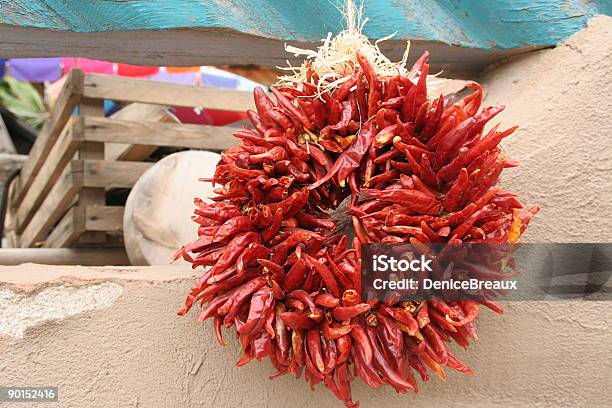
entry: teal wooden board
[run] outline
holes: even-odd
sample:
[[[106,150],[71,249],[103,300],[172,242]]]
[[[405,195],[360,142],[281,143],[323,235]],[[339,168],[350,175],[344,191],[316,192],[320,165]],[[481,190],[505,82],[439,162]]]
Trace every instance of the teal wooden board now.
[[[236,32],[285,41],[316,42],[331,32],[338,32],[342,27],[342,19],[337,7],[341,2],[334,0],[235,0],[231,1],[179,0],[0,0],[0,24],[32,28],[41,28],[71,32],[120,32],[134,30],[170,30],[180,28],[206,28],[229,29]],[[590,17],[596,14],[612,14],[612,0],[411,0],[407,1],[365,0],[365,15],[370,18],[364,32],[375,40],[397,31],[396,39],[429,41],[470,48],[489,49],[507,49],[554,45],[584,27]]]

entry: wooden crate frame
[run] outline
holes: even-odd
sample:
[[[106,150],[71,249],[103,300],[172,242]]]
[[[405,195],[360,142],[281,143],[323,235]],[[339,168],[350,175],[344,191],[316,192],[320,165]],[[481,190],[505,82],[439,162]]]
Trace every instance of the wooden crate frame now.
[[[105,160],[105,144],[120,143],[138,146],[163,146],[220,151],[234,145],[237,140],[231,136],[236,129],[230,127],[130,121],[103,117],[103,99],[109,99],[122,102],[241,111],[254,108],[250,92],[207,88],[96,74],[84,74],[79,70],[73,70],[68,76],[48,120],[44,125],[19,175],[9,189],[9,218],[14,228],[10,241],[22,248],[34,247],[63,248],[74,246],[111,246],[121,242],[111,237],[121,235],[123,207],[105,206],[105,190],[112,188],[130,188],[151,163],[131,161],[117,161]],[[76,108],[79,114],[72,115]]]

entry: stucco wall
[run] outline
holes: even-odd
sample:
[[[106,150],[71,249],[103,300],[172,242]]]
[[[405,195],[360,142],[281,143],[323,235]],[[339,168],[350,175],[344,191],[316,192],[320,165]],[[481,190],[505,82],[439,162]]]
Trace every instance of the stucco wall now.
[[[510,157],[521,162],[519,167],[506,170],[503,174],[502,185],[516,192],[529,203],[541,205],[542,209],[525,235],[525,240],[541,242],[612,242],[612,17],[598,16],[591,20],[587,28],[571,37],[567,42],[554,49],[530,53],[490,70],[481,80],[487,92],[486,105],[505,104],[506,110],[497,117],[506,128],[518,124],[520,129],[501,144]]]
[[[104,281],[123,287],[121,295],[113,303],[61,319],[39,323],[26,330],[23,338],[5,338],[0,341],[0,385],[55,385],[60,387],[60,404],[48,404],[66,407],[287,407],[324,407],[341,406],[329,392],[322,388],[313,394],[304,381],[288,377],[272,380],[267,378],[272,369],[269,363],[253,363],[237,369],[232,363],[240,356],[239,345],[228,335],[228,346],[222,347],[216,343],[209,323],[197,325],[193,313],[181,319],[175,315],[192,280],[179,278],[176,270],[164,280],[157,268],[134,269],[25,266],[5,268],[2,272],[12,284],[31,291],[34,283],[61,291],[74,284],[99,287]],[[396,407],[417,404],[424,407],[512,407],[529,406],[552,407],[602,407],[612,398],[609,383],[612,366],[610,359],[610,309],[607,303],[556,303],[517,302],[506,305],[507,313],[501,316],[484,311],[478,321],[480,339],[468,351],[458,350],[458,355],[478,373],[473,378],[449,370],[446,384],[436,378],[424,385],[418,395],[399,395],[389,389],[371,390],[358,381],[353,392],[365,407]],[[98,293],[101,302],[113,293],[100,289]],[[57,276],[67,274],[74,277],[57,280]],[[23,279],[30,274],[38,275],[36,279]]]
[[[56,287],[60,292],[73,285],[97,286],[86,294],[93,296],[89,308],[74,315],[74,308],[66,308],[66,317],[49,321],[37,320],[21,337],[0,338],[0,385],[58,385],[62,407],[206,407],[219,406],[318,407],[341,406],[326,389],[311,393],[304,381],[286,377],[271,381],[267,377],[271,370],[269,363],[253,363],[238,369],[232,365],[239,356],[239,346],[228,335],[228,347],[217,346],[209,324],[197,325],[193,313],[181,319],[175,315],[193,278],[192,272],[168,268],[66,268],[27,265],[0,269],[1,287],[22,295],[20,302],[26,302],[46,287]],[[561,241],[606,241],[612,239],[612,151],[610,111],[612,26],[610,18],[597,18],[588,29],[558,48],[534,53],[492,70],[482,79],[489,92],[488,103],[504,102],[508,108],[501,118],[506,125],[521,124],[521,130],[503,144],[510,155],[521,162],[521,167],[507,171],[504,184],[544,210],[535,218],[525,239],[536,242]],[[478,373],[473,378],[450,371],[446,384],[436,379],[422,386],[419,395],[398,395],[389,389],[370,390],[357,380],[353,394],[366,407],[420,406],[425,407],[599,407],[610,406],[612,374],[612,310],[606,302],[513,302],[502,317],[484,310],[478,320],[480,340],[467,351],[458,350],[456,354]],[[0,309],[8,307],[14,296],[0,297]],[[115,285],[122,287],[118,297]],[[46,308],[58,307],[51,302]]]

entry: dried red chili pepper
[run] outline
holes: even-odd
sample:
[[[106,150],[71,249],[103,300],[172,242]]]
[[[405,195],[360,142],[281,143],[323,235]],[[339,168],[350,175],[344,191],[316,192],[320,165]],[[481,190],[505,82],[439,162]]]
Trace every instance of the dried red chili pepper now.
[[[437,215],[440,213],[442,206],[438,200],[417,190],[395,189],[391,190],[387,189],[381,191],[369,189],[363,189],[364,192],[378,199],[402,205],[411,211],[427,215]]]
[[[327,288],[334,297],[340,297],[341,295],[336,279],[329,268],[321,262],[314,258],[309,255],[305,254],[304,259],[307,265],[319,274],[324,282]]]
[[[338,306],[340,303],[340,299],[339,299],[328,293],[321,293],[315,296],[314,302],[318,305],[327,308],[332,308]]]
[[[278,231],[280,229],[283,218],[283,208],[277,208],[275,212],[273,217],[272,222],[269,227],[262,231],[261,236],[264,241],[269,241]]]
[[[463,326],[473,321],[478,315],[478,307],[476,301],[466,300],[462,302],[462,307],[466,313],[465,316],[460,319],[462,320],[456,321],[449,317],[445,317],[449,323],[454,326]]]
[[[313,327],[317,324],[314,320],[310,319],[304,315],[300,313],[294,312],[285,312],[281,314],[282,321],[293,330],[300,329],[308,329]]]
[[[406,393],[410,390],[415,390],[415,387],[409,382],[401,377],[400,375],[386,358],[378,344],[375,329],[371,327],[366,327],[366,333],[372,346],[372,352],[374,365],[385,375],[385,379],[394,387],[397,392]]]
[[[369,311],[371,308],[369,304],[365,303],[362,303],[351,306],[338,306],[332,310],[332,314],[335,319],[339,321],[346,321],[358,316]]]
[[[289,113],[297,119],[307,128],[312,128],[313,126],[310,120],[301,110],[294,106],[288,98],[284,96],[281,92],[274,88],[270,88],[272,92],[275,96],[280,105],[286,109]]]
[[[464,195],[468,186],[469,177],[466,169],[464,167],[460,172],[458,177],[452,185],[450,189],[446,194],[443,200],[443,205],[445,210],[449,212],[456,211],[460,205],[464,197]]]
[[[341,325],[337,324],[331,325],[329,322],[325,321],[322,326],[322,330],[323,336],[329,339],[338,339],[347,335],[352,331],[353,325],[347,324],[349,325]]]
[[[363,125],[363,126],[354,144],[343,152],[336,161],[325,177],[321,178],[308,187],[312,190],[316,188],[328,181],[337,174],[340,185],[343,185],[350,173],[359,166],[361,161],[371,144],[375,135],[375,128],[370,120]]]

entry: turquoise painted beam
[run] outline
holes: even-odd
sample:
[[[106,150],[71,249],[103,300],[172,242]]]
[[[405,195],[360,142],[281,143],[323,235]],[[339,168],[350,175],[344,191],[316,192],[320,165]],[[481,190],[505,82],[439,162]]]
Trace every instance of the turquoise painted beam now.
[[[102,32],[140,30],[164,30],[182,28],[225,28],[248,34],[289,41],[317,41],[326,36],[329,31],[339,31],[342,26],[342,18],[334,0],[309,1],[305,0],[244,0],[224,1],[184,0],[136,0],[128,1],[72,0],[0,0],[0,23],[24,27],[31,27],[74,32]],[[397,39],[416,39],[441,42],[445,44],[479,48],[520,48],[530,46],[551,46],[582,28],[593,14],[611,14],[612,0],[415,0],[407,1],[365,0],[365,14],[371,19],[364,29],[370,38],[379,38],[397,31]]]
[[[0,56],[48,56],[64,52],[74,55],[103,57],[130,62],[163,65],[171,57],[180,65],[196,63],[257,63],[265,65],[281,65],[286,57],[282,50],[283,42],[311,46],[331,32],[342,30],[343,22],[338,6],[343,2],[336,0],[211,0],[0,0]],[[469,70],[502,57],[536,48],[553,46],[585,26],[594,14],[612,14],[612,0],[411,0],[407,1],[365,0],[365,14],[369,19],[364,31],[370,38],[378,39],[396,31],[396,37],[383,47],[394,56],[400,56],[407,40],[412,40],[418,51],[426,49],[442,52],[444,56],[433,56],[434,62],[447,69]]]

